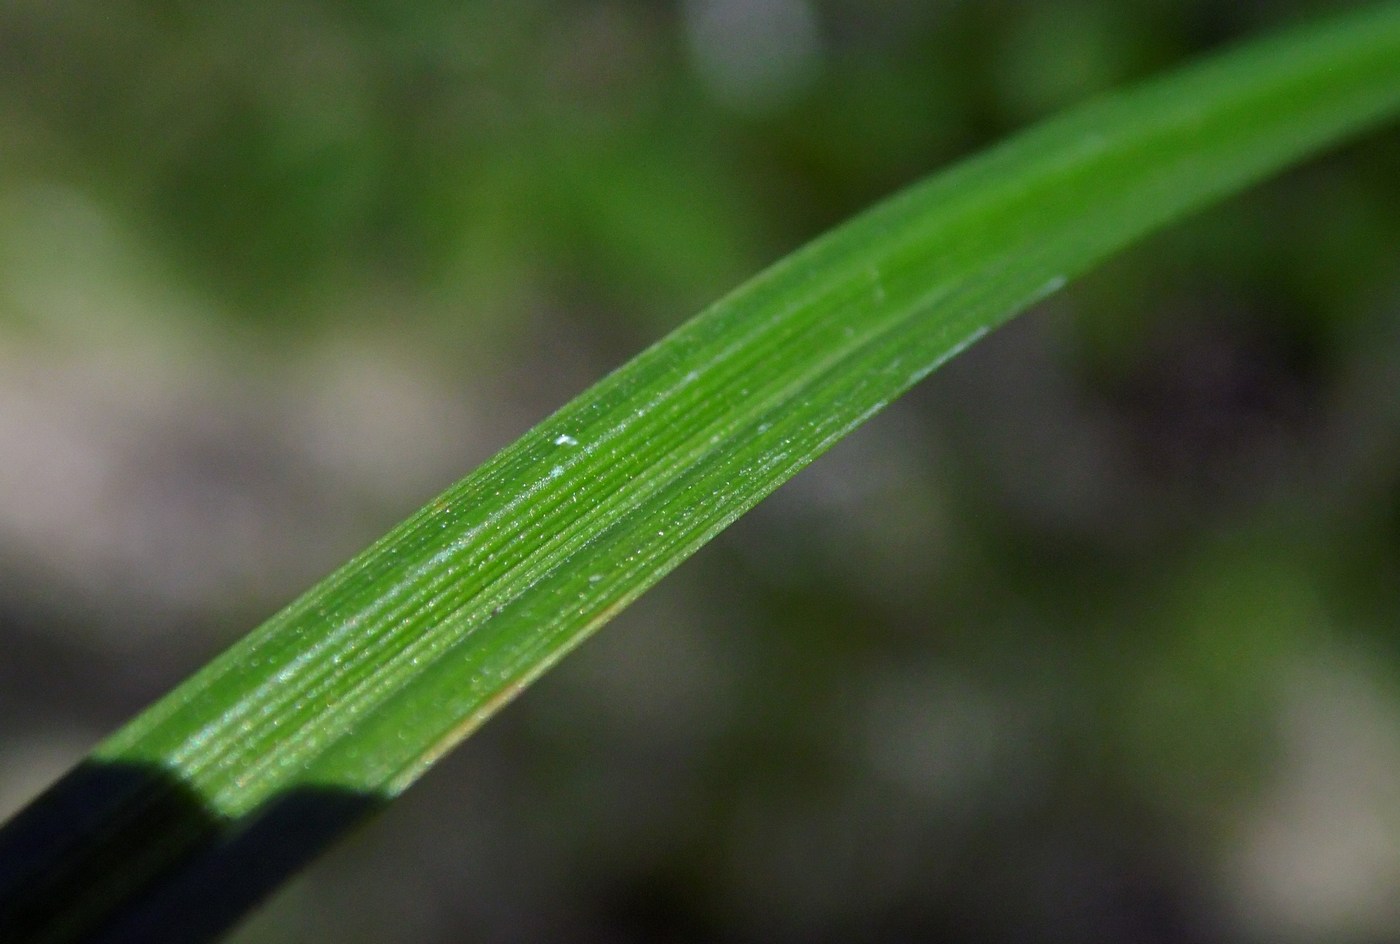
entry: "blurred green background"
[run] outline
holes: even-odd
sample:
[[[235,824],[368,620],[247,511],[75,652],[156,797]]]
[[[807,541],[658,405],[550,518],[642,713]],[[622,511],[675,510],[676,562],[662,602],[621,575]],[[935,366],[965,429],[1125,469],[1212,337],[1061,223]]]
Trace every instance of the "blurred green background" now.
[[[1383,941],[1400,934],[1400,137],[1393,128],[1333,154],[1150,241],[981,343],[779,492],[636,605],[376,820],[282,892],[236,941],[1109,942]],[[2,0],[0,11],[0,813],[9,813],[140,707],[587,384],[759,268],[883,195],[1056,109],[1239,37],[1336,9],[1332,2],[825,0],[319,0]]]

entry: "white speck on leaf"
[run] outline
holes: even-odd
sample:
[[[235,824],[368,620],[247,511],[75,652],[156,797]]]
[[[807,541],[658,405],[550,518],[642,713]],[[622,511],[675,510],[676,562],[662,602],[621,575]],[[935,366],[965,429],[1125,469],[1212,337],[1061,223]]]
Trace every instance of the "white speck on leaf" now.
[[[1033,296],[1033,301],[1039,301],[1058,291],[1067,284],[1067,278],[1063,275],[1056,275],[1048,280]]]
[[[561,434],[553,440],[555,445],[566,446],[573,446],[578,444],[578,440],[567,434]]]

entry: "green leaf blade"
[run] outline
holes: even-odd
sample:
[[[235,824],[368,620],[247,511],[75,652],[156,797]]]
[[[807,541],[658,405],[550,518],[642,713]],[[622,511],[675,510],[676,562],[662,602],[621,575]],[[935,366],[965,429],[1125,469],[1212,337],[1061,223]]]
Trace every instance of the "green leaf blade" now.
[[[224,823],[236,824],[291,791],[311,786],[376,797],[393,797],[515,694],[729,523],[948,358],[1115,251],[1156,228],[1400,110],[1400,5],[1389,4],[1266,41],[1073,111],[904,192],[777,264],[587,391],[225,653],[96,749],[98,763],[142,765],[164,771]],[[187,824],[155,839],[132,886],[156,879],[208,838]],[[113,800],[111,817],[132,819],[160,802],[156,787]],[[79,836],[69,859],[110,854]],[[109,906],[105,900],[75,905],[97,914]]]

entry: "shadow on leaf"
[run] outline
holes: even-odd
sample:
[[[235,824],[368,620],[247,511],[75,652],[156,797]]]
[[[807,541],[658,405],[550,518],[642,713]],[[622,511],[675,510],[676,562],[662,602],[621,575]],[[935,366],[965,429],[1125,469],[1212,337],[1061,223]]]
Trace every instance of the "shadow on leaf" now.
[[[10,944],[37,942],[184,942],[213,940],[231,928],[260,901],[347,830],[383,807],[382,797],[323,787],[300,787],[279,796],[248,815],[233,819],[215,813],[186,783],[159,767],[88,760],[62,778],[0,829],[0,940]]]

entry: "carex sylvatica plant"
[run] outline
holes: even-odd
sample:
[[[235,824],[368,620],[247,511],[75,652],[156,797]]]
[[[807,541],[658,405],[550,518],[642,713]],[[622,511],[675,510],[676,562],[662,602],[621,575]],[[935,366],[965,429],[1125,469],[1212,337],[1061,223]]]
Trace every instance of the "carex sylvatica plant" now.
[[[1392,2],[1260,40],[1079,106],[912,186],[773,265],[594,385],[306,593],[120,729],[0,833],[0,938],[5,941],[192,940],[219,934],[289,873],[354,822],[393,798],[581,641],[740,515],[955,354],[1138,238],[1344,139],[1377,126],[1400,112],[1400,6]]]

